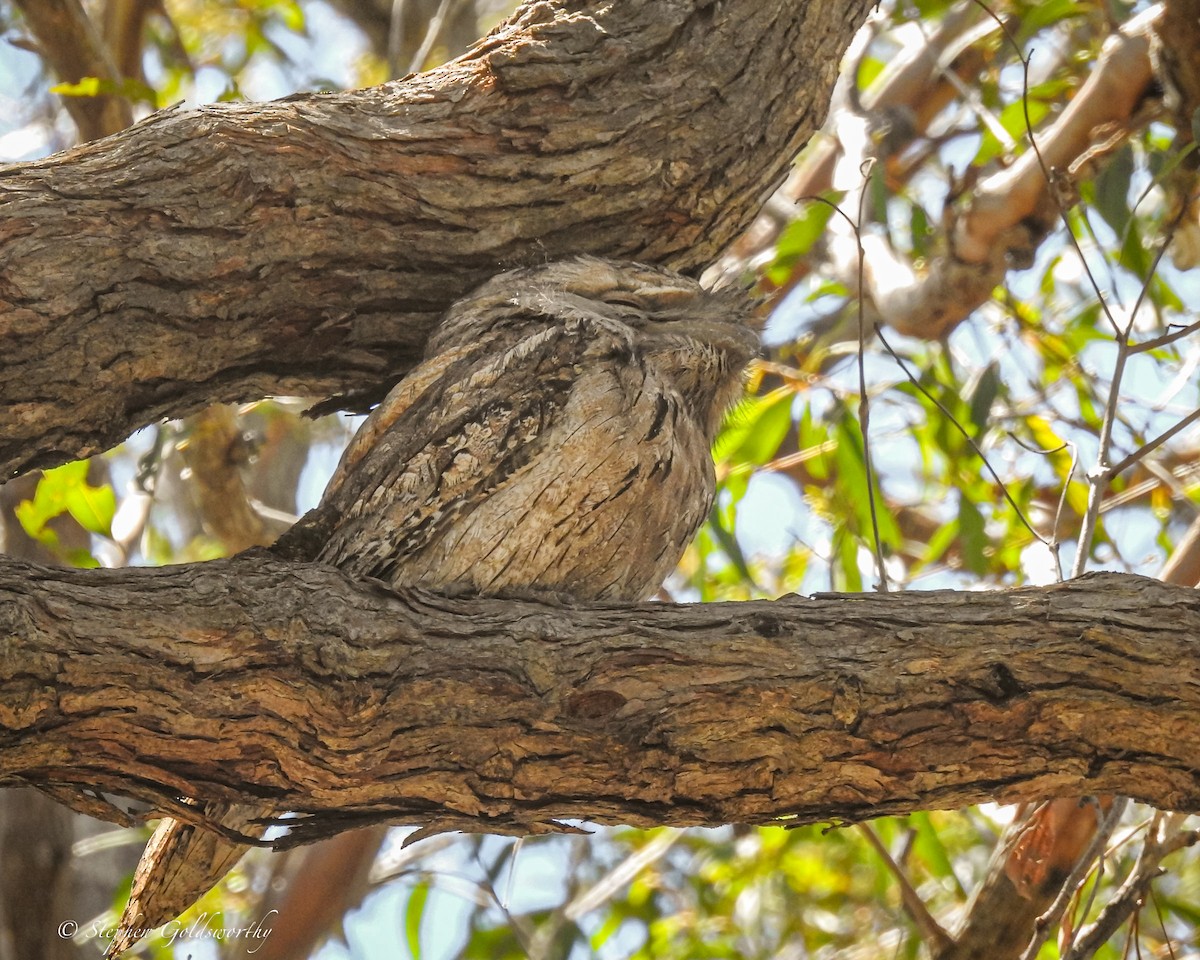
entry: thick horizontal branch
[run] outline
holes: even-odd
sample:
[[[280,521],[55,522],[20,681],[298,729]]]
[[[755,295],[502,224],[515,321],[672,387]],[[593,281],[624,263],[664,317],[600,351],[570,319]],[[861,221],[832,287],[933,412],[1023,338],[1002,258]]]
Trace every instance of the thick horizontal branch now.
[[[486,831],[535,831],[564,818],[638,825],[804,822],[1109,791],[1177,810],[1200,810],[1200,593],[1145,579],[1104,573],[1058,586],[987,593],[930,592],[701,605],[559,606],[524,601],[393,594],[377,584],[357,584],[329,567],[286,563],[264,554],[153,570],[65,571],[0,560],[0,783],[34,783],[81,809],[102,813],[99,792],[138,798],[187,816],[177,797],[259,801],[301,814],[292,839],[302,841],[376,819]]]
[[[445,307],[483,279],[507,267],[585,252],[665,264],[687,272],[705,265],[744,228],[823,117],[842,51],[871,4],[795,3],[790,0],[636,0],[588,7],[557,0],[532,3],[461,60],[404,81],[346,94],[298,96],[267,104],[219,104],[192,111],[164,111],[119,134],[45,160],[0,169],[0,476],[102,450],[143,424],[213,403],[279,394],[320,395],[373,387],[372,402],[419,358],[428,331]]]

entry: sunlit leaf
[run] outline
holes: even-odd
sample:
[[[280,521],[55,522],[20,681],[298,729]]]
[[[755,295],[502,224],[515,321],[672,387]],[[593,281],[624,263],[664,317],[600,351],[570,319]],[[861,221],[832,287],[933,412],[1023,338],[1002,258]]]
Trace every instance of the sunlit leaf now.
[[[959,500],[958,523],[962,548],[963,565],[974,574],[983,575],[986,571],[985,549],[988,545],[985,530],[984,518],[976,505],[964,495],[960,495]]]
[[[915,573],[928,566],[941,560],[948,548],[955,542],[959,535],[959,522],[957,517],[940,526],[928,542],[919,563],[914,566],[913,572]]]
[[[1151,254],[1147,251],[1145,241],[1137,221],[1130,221],[1124,234],[1125,239],[1121,246],[1117,261],[1119,265],[1129,270],[1143,280],[1149,276],[1151,261]]]
[[[27,535],[34,539],[49,543],[47,526],[48,521],[68,512],[85,530],[102,535],[109,536],[116,505],[114,492],[108,484],[96,488],[87,482],[88,461],[75,461],[47,471],[40,477],[33,500],[24,501],[17,506],[15,513]]]
[[[924,209],[920,204],[914,203],[911,208],[910,221],[910,228],[913,253],[916,257],[924,258],[928,256],[931,231],[927,215]]]
[[[795,396],[794,391],[785,387],[776,389],[765,395],[750,398],[738,405],[730,415],[714,446],[713,455],[715,460],[743,464],[762,465],[773,456],[792,425],[791,411]]]
[[[50,92],[63,96],[86,98],[107,95],[124,97],[132,102],[154,104],[157,98],[156,91],[137,78],[126,78],[116,81],[89,76],[72,83],[59,83],[50,87]]]
[[[1065,19],[1081,15],[1087,8],[1077,0],[1045,0],[1045,2],[1032,3],[1026,7],[1020,20],[1019,42],[1023,42],[1036,33],[1049,25],[1056,24]]]
[[[1131,180],[1134,172],[1133,152],[1131,147],[1127,144],[1114,153],[1094,181],[1095,195],[1094,206],[1117,236],[1123,236],[1131,218],[1128,198]]]
[[[95,487],[85,482],[69,489],[65,494],[65,504],[72,517],[87,531],[108,537],[111,533],[111,524],[116,508],[115,493],[110,485]]]
[[[72,83],[59,83],[50,87],[50,92],[62,96],[87,97],[94,97],[102,93],[113,93],[116,87],[109,81],[102,81],[99,77],[89,76]]]
[[[824,232],[830,218],[834,213],[834,206],[841,199],[842,193],[831,192],[824,196],[828,203],[811,200],[803,204],[798,216],[786,226],[777,241],[773,260],[766,272],[772,282],[781,285],[787,281],[796,262],[810,251],[813,245]]]
[[[998,119],[1000,125],[1016,145],[1024,142],[1027,133],[1026,108],[1022,101],[1018,100],[1008,105],[1001,111]],[[974,165],[984,165],[1007,153],[1009,148],[1000,141],[990,128],[985,127],[980,147],[973,161]],[[1047,102],[1039,100],[1029,100],[1028,105],[1028,121],[1035,130],[1050,111],[1050,106]]]
[[[1001,388],[997,365],[993,362],[987,365],[979,379],[970,398],[970,421],[975,427],[973,432],[977,436],[982,435],[989,426],[991,408]]]
[[[962,896],[966,895],[954,870],[950,853],[938,829],[934,826],[931,816],[926,812],[915,812],[908,817],[909,824],[915,830],[914,851],[932,875],[939,879],[948,881],[954,885]]]
[[[414,960],[419,960],[421,953],[421,944],[420,931],[429,897],[430,889],[428,882],[420,882],[415,886],[410,895],[404,912],[404,922],[406,942],[410,953]]]

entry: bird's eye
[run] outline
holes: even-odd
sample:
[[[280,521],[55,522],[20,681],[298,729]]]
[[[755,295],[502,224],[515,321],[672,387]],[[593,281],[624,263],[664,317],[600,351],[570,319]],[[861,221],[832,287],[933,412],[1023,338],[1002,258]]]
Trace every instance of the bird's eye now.
[[[644,305],[639,299],[629,296],[608,297],[608,302],[613,305],[627,307],[640,310],[644,309]]]

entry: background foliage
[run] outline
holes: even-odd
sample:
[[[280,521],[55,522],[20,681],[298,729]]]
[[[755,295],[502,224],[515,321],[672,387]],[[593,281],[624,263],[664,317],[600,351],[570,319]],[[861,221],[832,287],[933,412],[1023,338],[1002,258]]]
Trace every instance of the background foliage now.
[[[1123,108],[1101,88],[1107,49],[1189,6],[1110,2],[997,3],[991,8],[927,0],[885,5],[848,52],[829,121],[757,223],[710,273],[711,281],[756,283],[769,347],[717,443],[719,501],[662,596],[704,601],[775,597],[790,591],[986,587],[1053,580],[1073,570],[1116,568],[1196,584],[1200,563],[1187,535],[1198,520],[1200,241],[1196,179],[1199,94],[1166,29],[1146,41],[1147,80]],[[152,942],[154,955],[342,956],[394,956],[397,941],[414,957],[912,957],[940,950],[936,925],[952,929],[982,907],[969,901],[988,875],[1035,873],[1064,854],[1047,810],[1032,811],[1038,841],[1022,849],[997,845],[1016,811],[991,807],[829,827],[672,831],[597,830],[585,838],[434,838],[400,850],[403,830],[342,838],[320,852],[252,856],[192,912],[213,930],[274,917],[266,945],[187,938]],[[120,99],[132,118],[183,99],[193,103],[373,84],[453,57],[512,4],[389,0],[111,0],[86,4],[113,72],[69,75],[53,64],[90,62],[65,34],[38,30],[36,0],[0,5],[0,156],[19,161],[62,149],[97,123],[104,94]],[[142,431],[110,454],[2,487],[6,551],[74,565],[158,564],[210,558],[269,542],[317,498],[356,422],[349,418],[303,419],[304,402],[280,399],[221,409]],[[1200,866],[1194,851],[1173,852],[1151,886],[1144,842],[1186,845],[1195,823],[1130,806],[1118,820],[1093,799],[1073,802],[1088,838],[1107,820],[1104,865],[1085,872],[1036,956],[1061,957],[1132,877],[1147,892],[1140,910],[1132,902],[1097,946],[1072,956],[1199,956]],[[77,885],[52,908],[80,920],[77,951],[97,955],[86,912],[119,907],[144,832],[74,824],[63,834]],[[52,924],[37,928],[15,887],[3,888],[9,942],[43,938],[41,955],[63,955]],[[63,812],[9,810],[3,857],[11,862]],[[1045,155],[1063,149],[1066,162],[1037,164],[1035,197],[997,189],[1031,162],[1030,127]],[[1090,100],[1112,109],[1080,134],[1066,106]],[[973,262],[969,283],[946,271]],[[981,261],[969,238],[989,236]]]

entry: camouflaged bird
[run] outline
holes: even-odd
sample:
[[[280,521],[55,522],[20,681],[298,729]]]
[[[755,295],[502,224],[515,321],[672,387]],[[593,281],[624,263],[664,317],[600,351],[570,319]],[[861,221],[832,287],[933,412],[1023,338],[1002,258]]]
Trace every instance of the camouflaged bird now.
[[[349,445],[320,503],[276,547],[286,557],[313,557],[353,576],[377,578],[399,587],[415,586],[485,594],[553,592],[580,600],[640,601],[659,589],[711,507],[715,485],[710,449],[724,412],[742,390],[741,372],[759,345],[749,325],[749,302],[739,292],[709,293],[695,281],[659,268],[582,257],[499,275],[453,305],[429,341],[425,358],[373,411]],[[180,822],[163,820],[142,858],[122,926],[146,930],[173,918],[218,881],[246,848]],[[241,831],[264,811],[206,803],[205,815]],[[114,943],[111,956],[133,943],[133,933]]]

